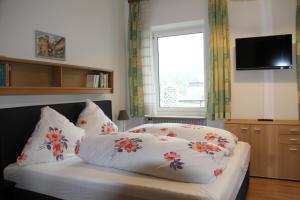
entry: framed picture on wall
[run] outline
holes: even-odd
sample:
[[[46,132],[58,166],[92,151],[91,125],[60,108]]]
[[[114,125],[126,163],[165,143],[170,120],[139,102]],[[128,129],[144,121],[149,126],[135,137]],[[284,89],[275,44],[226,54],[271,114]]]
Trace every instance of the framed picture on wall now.
[[[60,36],[53,34],[47,33],[40,31],[35,31],[35,53],[36,57],[48,58],[50,59],[65,60],[65,49],[66,41],[65,37]]]

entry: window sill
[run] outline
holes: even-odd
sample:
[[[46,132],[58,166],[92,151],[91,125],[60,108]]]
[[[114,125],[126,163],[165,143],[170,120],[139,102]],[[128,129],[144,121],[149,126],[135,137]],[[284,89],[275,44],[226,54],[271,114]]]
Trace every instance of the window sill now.
[[[206,119],[206,117],[202,116],[189,116],[173,115],[144,115],[145,118],[166,118],[181,119]]]

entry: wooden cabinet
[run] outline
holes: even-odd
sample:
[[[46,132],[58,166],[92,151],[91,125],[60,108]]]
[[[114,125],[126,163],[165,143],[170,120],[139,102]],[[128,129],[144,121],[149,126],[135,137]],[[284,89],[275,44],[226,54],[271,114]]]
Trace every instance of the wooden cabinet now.
[[[295,180],[300,180],[300,121],[294,120],[281,120],[269,122],[268,121],[246,120],[229,120],[225,122],[225,129],[236,134],[239,138],[239,140],[247,142],[251,145],[250,175],[253,176],[277,178]]]
[[[93,67],[81,66],[65,64],[38,61],[5,57],[0,56],[0,63],[5,64],[7,72],[5,73],[9,73],[5,86],[0,87],[0,95],[17,95],[48,94],[68,94],[97,93],[113,93],[113,70]],[[97,75],[102,74],[106,74],[107,78],[107,87],[87,87],[87,74],[92,74]]]
[[[287,179],[300,180],[300,136],[299,129],[300,131],[300,126],[290,125],[280,125],[282,126],[278,126],[278,138],[279,143],[278,148],[278,176],[282,178]]]
[[[272,125],[251,125],[250,141],[251,145],[251,155],[250,172],[252,176],[275,177],[276,175],[276,159],[277,155],[276,148],[277,143],[275,134],[275,127]]]
[[[279,158],[278,159],[278,176],[279,178],[295,180],[300,180],[300,145],[284,144],[279,144],[278,153]]]
[[[225,124],[225,129],[233,133],[238,137],[240,141],[244,141],[245,142],[250,143],[250,125],[246,124]]]

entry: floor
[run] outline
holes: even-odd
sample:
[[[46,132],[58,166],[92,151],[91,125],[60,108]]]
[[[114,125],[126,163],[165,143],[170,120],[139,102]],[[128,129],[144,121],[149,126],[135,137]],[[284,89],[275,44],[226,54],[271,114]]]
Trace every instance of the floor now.
[[[248,190],[247,200],[300,200],[300,181],[293,181],[277,180],[273,179],[257,178],[251,177],[250,179],[249,192]]]

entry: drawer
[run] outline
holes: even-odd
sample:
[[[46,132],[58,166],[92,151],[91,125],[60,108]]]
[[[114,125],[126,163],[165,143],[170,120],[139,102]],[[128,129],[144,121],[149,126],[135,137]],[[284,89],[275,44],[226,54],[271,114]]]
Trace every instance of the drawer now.
[[[293,156],[297,155],[297,159],[295,160],[299,160],[300,156],[300,145],[283,145],[282,147],[284,148],[282,149],[284,153],[285,151],[286,155]]]
[[[293,180],[300,180],[300,169],[299,171],[300,165],[300,145],[299,145],[279,144],[279,153],[278,157],[279,163],[278,174],[278,178],[288,179]]]
[[[300,135],[294,135],[290,134],[288,135],[279,135],[279,143],[284,144],[300,144]]]
[[[286,125],[279,125],[278,128],[279,134],[300,134],[300,126]]]

